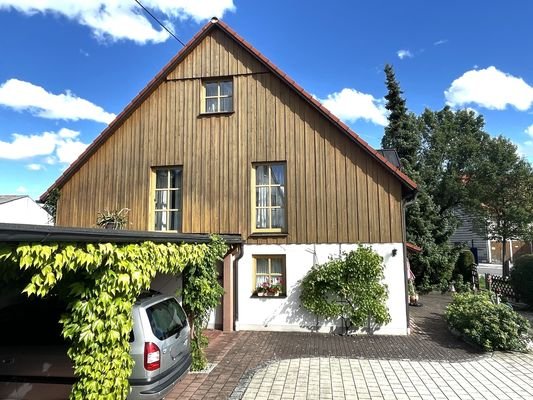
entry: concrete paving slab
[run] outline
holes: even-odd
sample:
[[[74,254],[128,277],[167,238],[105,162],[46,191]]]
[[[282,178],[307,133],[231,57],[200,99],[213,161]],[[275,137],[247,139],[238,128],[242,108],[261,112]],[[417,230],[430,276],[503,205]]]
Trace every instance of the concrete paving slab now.
[[[443,318],[444,307],[451,301],[449,296],[432,294],[421,298],[424,307],[410,307],[413,333],[409,336],[353,336],[349,337],[312,333],[252,332],[219,333],[210,331],[210,343],[207,353],[209,361],[218,365],[208,374],[190,374],[176,385],[166,400],[189,399],[319,399],[423,399],[438,400],[461,399],[533,399],[533,355],[496,353],[492,356],[480,352],[449,333]]]

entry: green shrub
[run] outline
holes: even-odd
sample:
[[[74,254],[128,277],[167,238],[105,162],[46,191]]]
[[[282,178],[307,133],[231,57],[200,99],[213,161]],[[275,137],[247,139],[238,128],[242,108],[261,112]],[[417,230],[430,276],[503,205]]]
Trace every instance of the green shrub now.
[[[208,364],[207,355],[206,357],[205,350],[208,345],[208,337],[204,333],[200,331],[191,341],[191,354],[192,358],[191,371],[200,371],[206,368]]]
[[[417,292],[422,295],[428,294],[434,290],[434,285],[431,285],[431,284],[428,277],[426,276],[424,276],[420,285],[417,286]]]
[[[472,281],[472,270],[475,265],[475,259],[473,254],[469,249],[465,249],[460,252],[454,268],[453,276],[456,282],[460,281],[459,280],[459,274],[461,277],[461,281],[469,283]]]
[[[492,302],[490,294],[482,292],[477,294],[467,293],[455,295],[451,304],[447,307],[445,315],[448,325],[467,337],[474,343],[482,347],[485,351],[504,350],[515,350],[522,351],[526,349],[528,337],[529,322],[506,305],[502,304],[497,305]]]
[[[321,317],[330,318],[347,317],[355,327],[361,327],[373,325],[382,325],[391,321],[386,302],[388,296],[387,287],[382,282],[384,277],[383,268],[383,258],[368,246],[360,246],[354,251],[343,253],[342,258],[331,260],[324,264],[315,266],[306,274],[301,283],[302,290],[300,296],[301,303],[305,309]]]
[[[458,274],[454,282],[454,286],[457,293],[460,293],[471,292],[471,285],[469,281],[464,280],[462,275]]]
[[[514,290],[519,296],[521,301],[533,306],[533,254],[529,254],[516,258],[511,274],[511,284]]]

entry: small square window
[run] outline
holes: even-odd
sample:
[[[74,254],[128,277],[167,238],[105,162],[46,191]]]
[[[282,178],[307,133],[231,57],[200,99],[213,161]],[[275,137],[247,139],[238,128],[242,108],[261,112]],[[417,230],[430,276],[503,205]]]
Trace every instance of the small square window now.
[[[260,296],[278,296],[286,294],[286,280],[285,255],[258,255],[253,257],[254,262],[253,285],[253,294]]]
[[[233,112],[233,80],[222,80],[220,81],[210,81],[204,82],[203,89],[204,87],[202,110],[203,113],[216,113]]]

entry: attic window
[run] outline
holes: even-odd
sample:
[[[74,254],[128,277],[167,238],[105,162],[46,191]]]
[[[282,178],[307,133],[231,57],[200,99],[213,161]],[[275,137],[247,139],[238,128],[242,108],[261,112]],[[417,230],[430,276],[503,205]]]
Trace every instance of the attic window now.
[[[233,81],[229,79],[215,81],[211,80],[203,82],[203,97],[202,112],[207,114],[214,113],[222,113],[233,112]]]

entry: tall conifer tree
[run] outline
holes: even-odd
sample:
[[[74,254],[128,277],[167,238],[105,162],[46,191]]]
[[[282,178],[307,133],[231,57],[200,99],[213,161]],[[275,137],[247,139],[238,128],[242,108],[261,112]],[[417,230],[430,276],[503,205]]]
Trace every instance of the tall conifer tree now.
[[[386,84],[388,92],[385,97],[386,101],[386,109],[390,112],[388,118],[389,123],[385,130],[381,144],[383,148],[393,148],[397,151],[405,171],[409,176],[413,173],[417,162],[417,157],[421,144],[421,135],[419,130],[415,129],[416,121],[416,116],[408,111],[405,100],[402,96],[403,93],[396,79],[392,65],[386,64],[385,68]]]
[[[402,96],[403,93],[396,79],[392,65],[386,64],[385,69],[387,91],[386,106],[390,113],[388,117],[389,123],[385,130],[382,142],[383,148],[395,148],[400,158],[404,172],[417,182],[419,192],[416,201],[406,209],[406,222],[407,240],[423,248],[422,253],[410,256],[412,270],[420,281],[426,277],[431,282],[438,282],[443,279],[450,279],[456,255],[448,240],[455,227],[451,225],[449,220],[441,217],[439,206],[435,203],[422,178],[421,170],[423,166],[421,157],[422,147],[422,135],[423,125],[421,120],[413,113],[408,111],[405,100]]]

